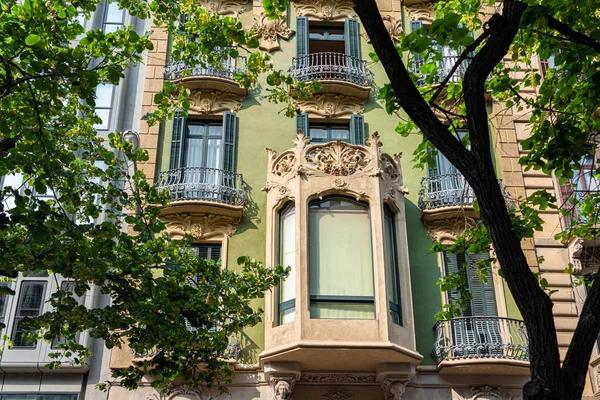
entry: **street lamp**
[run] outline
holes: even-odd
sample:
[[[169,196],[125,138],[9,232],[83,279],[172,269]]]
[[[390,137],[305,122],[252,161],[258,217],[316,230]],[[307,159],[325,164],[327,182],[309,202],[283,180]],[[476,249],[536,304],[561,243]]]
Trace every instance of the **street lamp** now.
[[[140,147],[140,136],[138,132],[133,130],[127,130],[127,131],[123,133],[123,139],[128,142],[131,143],[132,147],[132,152],[136,152]]]

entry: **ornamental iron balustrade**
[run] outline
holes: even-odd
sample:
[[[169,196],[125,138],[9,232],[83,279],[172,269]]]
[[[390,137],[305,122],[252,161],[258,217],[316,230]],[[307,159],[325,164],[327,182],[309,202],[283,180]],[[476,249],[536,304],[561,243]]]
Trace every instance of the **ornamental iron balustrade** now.
[[[566,211],[566,215],[563,215],[562,221],[564,230],[568,229],[572,226],[574,221],[584,224],[588,222],[587,217],[582,215],[581,210],[581,205],[588,197],[595,196],[600,196],[600,190],[571,190],[565,201],[560,208],[561,209]]]
[[[457,62],[460,55],[443,55],[441,60],[438,64],[438,76],[439,74],[438,82],[442,82],[449,76],[452,69]],[[451,82],[458,82],[464,75],[470,62],[468,59],[462,61],[454,72],[450,77],[448,81]],[[425,77],[421,74],[420,69],[424,63],[423,58],[419,57],[413,60],[413,73],[418,76],[417,86],[425,86]]]
[[[247,68],[247,61],[246,57],[240,57],[236,58],[229,58],[223,61],[221,67],[219,68],[210,65],[204,66],[199,65],[193,66],[186,65],[184,61],[171,62],[166,65],[163,75],[165,80],[176,80],[185,77],[192,76],[196,76],[200,77],[204,76],[211,77],[216,77],[235,81],[235,75],[239,72],[245,72]]]
[[[444,207],[455,206],[472,206],[475,199],[475,195],[473,190],[460,173],[450,173],[437,175],[421,179],[421,188],[419,192],[419,198],[418,205],[421,210],[435,209]],[[502,184],[501,180],[497,180],[504,195],[508,209],[513,207],[508,193]]]
[[[157,189],[169,189],[172,200],[198,200],[211,201],[238,206],[244,205],[248,200],[246,191],[243,185],[243,175],[219,169],[202,167],[184,167],[160,172],[156,184]]]
[[[523,321],[509,318],[497,317],[461,317],[448,320],[439,321],[434,325],[435,337],[433,355],[438,363],[444,361],[487,358],[516,360],[521,361],[529,361],[528,338],[526,328]]]
[[[371,71],[367,69],[367,62],[356,57],[334,52],[320,52],[292,58],[292,65],[288,71],[294,79],[303,82],[314,80],[329,80],[349,82],[365,87],[371,87],[373,84],[373,75]]]

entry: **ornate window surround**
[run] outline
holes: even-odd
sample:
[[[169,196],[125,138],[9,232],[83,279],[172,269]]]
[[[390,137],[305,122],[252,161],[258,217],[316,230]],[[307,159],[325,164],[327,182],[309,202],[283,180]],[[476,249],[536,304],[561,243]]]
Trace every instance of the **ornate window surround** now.
[[[415,350],[411,287],[405,221],[404,196],[408,190],[403,186],[398,154],[394,158],[382,152],[378,134],[374,133],[367,141],[367,146],[353,145],[339,141],[311,145],[309,138],[300,130],[295,141],[296,147],[277,155],[275,151],[268,149],[268,163],[267,182],[263,189],[267,194],[267,265],[274,265],[277,261],[279,211],[292,201],[296,208],[296,313],[293,321],[277,326],[276,296],[273,291],[266,294],[265,332],[265,350],[260,356],[262,362],[278,361],[288,351],[303,351],[309,359],[308,353],[332,350],[331,345],[347,347],[358,353],[356,368],[365,368],[363,357],[374,349],[369,348],[375,341],[384,353],[373,362],[399,362],[418,363],[421,357]],[[375,320],[311,319],[309,311],[308,262],[307,250],[308,246],[308,208],[310,201],[331,195],[343,196],[367,203],[370,208],[376,305]],[[392,323],[387,295],[383,229],[384,204],[390,207],[395,216],[402,302],[403,327]],[[335,357],[319,356],[319,368],[349,367],[336,364]],[[322,365],[322,359],[327,359],[331,366]]]

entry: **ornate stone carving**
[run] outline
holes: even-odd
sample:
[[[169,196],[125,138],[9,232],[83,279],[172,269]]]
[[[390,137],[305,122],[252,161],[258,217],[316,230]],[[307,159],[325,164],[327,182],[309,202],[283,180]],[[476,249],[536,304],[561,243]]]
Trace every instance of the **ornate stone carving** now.
[[[269,383],[273,390],[274,394],[273,400],[293,400],[293,392],[295,385],[296,379],[289,377],[280,378],[276,377],[271,377]]]
[[[435,11],[433,7],[434,3],[430,2],[431,3],[423,3],[410,6],[406,7],[410,20],[417,20],[421,21],[425,24],[431,24],[435,19]]]
[[[400,400],[405,391],[406,386],[409,381],[407,380],[385,379],[381,385],[384,395],[385,399],[390,400]]]
[[[162,219],[166,222],[167,230],[171,236],[182,236],[189,233],[193,236],[195,240],[202,240],[215,237],[232,236],[236,230],[234,226],[237,222],[235,218],[229,216],[199,213],[195,214],[187,213],[182,214],[171,214],[163,216]]]
[[[246,8],[247,0],[200,0],[200,3],[207,11],[221,15],[238,16],[244,12]]]
[[[592,271],[596,271],[600,266],[600,251],[595,243],[591,244],[587,244],[585,239],[578,237],[570,242],[568,249],[570,257],[570,260],[573,266],[571,273],[574,275],[581,275],[582,273],[586,274]]]
[[[340,95],[335,95],[317,94],[305,100],[294,100],[295,105],[301,112],[306,113],[311,117],[336,118],[348,118],[353,114],[362,114],[364,110],[364,106],[363,101],[355,97]]]
[[[317,145],[306,154],[305,158],[309,165],[311,167],[330,175],[341,176],[348,176],[367,169],[373,161],[368,152],[357,146],[348,145],[338,139],[333,144],[329,143],[322,145]]]
[[[352,400],[355,398],[343,392],[338,390],[338,391],[322,396],[324,400]]]
[[[305,373],[301,375],[301,382],[314,383],[350,384],[370,384],[375,382],[375,374],[356,374],[346,373],[348,374],[340,373]]]
[[[233,93],[216,91],[210,91],[192,90],[188,99],[190,102],[189,114],[199,114],[203,115],[210,114],[221,114],[226,111],[238,112],[242,106],[242,102],[243,98]]]
[[[493,399],[502,399],[500,392],[500,388],[498,387],[495,388],[487,385],[480,387],[471,387],[472,398],[473,400],[486,398],[486,400]]]
[[[382,15],[382,19],[385,27],[390,37],[394,41],[399,42],[401,38],[400,34],[402,33],[402,20],[389,15]],[[362,35],[366,41],[370,43],[370,39],[367,33],[365,31]]]
[[[450,218],[431,221],[427,221],[428,233],[432,240],[436,242],[441,240],[444,238],[455,238],[464,232],[465,229],[477,223],[476,219],[469,217],[460,217],[458,218]]]
[[[160,400],[160,398],[159,394],[155,393],[149,393],[144,396],[144,400]]]
[[[352,18],[356,17],[353,7],[353,2],[348,0],[319,0],[315,1],[311,0],[293,0],[296,10],[298,16],[304,16],[326,21],[344,20],[347,18]]]
[[[259,48],[266,51],[273,51],[280,48],[279,41],[279,37],[287,40],[293,35],[294,31],[288,27],[286,19],[269,20],[263,10],[259,14],[255,14],[253,24],[251,29],[255,30],[256,35],[259,39]]]
[[[174,391],[168,398],[168,400],[177,400],[180,398],[199,400],[203,400],[201,396],[201,391],[190,388],[186,385],[182,385],[177,387]]]

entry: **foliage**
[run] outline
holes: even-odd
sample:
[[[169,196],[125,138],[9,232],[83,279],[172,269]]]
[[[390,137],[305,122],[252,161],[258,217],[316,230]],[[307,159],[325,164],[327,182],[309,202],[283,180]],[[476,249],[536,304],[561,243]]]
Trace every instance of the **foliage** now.
[[[75,291],[59,290],[51,296],[52,311],[27,324],[31,335],[46,340],[61,338],[52,368],[68,362],[82,365],[91,353],[76,342],[76,332],[88,331],[91,337],[103,340],[108,349],[126,344],[138,354],[151,353],[153,358],[140,358],[133,367],[113,373],[123,386],[135,388],[144,372],[156,377],[152,384],[167,391],[174,381],[221,383],[230,376],[225,359],[228,338],[243,328],[259,323],[262,310],[250,308],[249,303],[277,283],[287,273],[280,267],[266,268],[256,260],[241,257],[239,272],[193,257],[188,249],[191,238],[180,241],[169,240],[159,216],[160,208],[168,204],[169,195],[148,184],[142,170],[129,175],[133,163],[149,159],[146,150],[132,151],[131,144],[123,140],[120,132],[112,132],[106,138],[96,132],[95,93],[99,84],[118,84],[128,67],[142,61],[144,53],[153,49],[149,34],[140,35],[128,26],[110,33],[99,30],[85,31],[77,15],[89,18],[98,5],[96,0],[67,1],[63,0],[3,0],[0,7],[0,176],[23,174],[23,187],[6,186],[0,194],[0,276],[11,278],[48,270],[73,282]],[[183,49],[174,51],[176,57],[203,57],[208,62],[218,62],[213,50],[227,39],[242,45],[257,46],[252,33],[243,31],[238,20],[206,13],[191,0],[170,4],[160,1],[121,0],[118,5],[141,17],[153,17],[156,24],[174,32],[178,45],[193,36],[203,41],[188,40]],[[155,120],[164,118],[175,107],[186,107],[185,91],[169,85],[156,98],[160,106]],[[95,290],[110,299],[110,306],[88,309],[76,298]],[[243,79],[250,85],[256,81],[252,73],[267,69],[268,56],[252,54],[250,64],[253,69]],[[225,53],[236,57],[238,51],[229,46]],[[179,16],[184,12],[187,16],[182,31]],[[15,294],[11,289],[1,286],[2,293]]]

